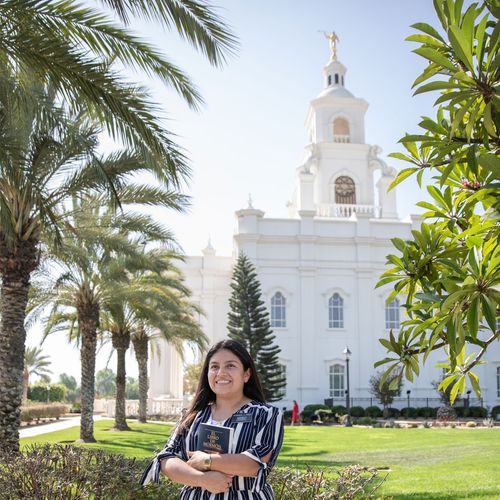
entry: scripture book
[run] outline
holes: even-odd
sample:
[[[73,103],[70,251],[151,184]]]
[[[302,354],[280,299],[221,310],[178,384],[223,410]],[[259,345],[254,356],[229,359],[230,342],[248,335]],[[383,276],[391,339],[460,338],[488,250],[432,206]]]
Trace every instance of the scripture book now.
[[[216,453],[223,454],[230,453],[231,445],[233,438],[234,429],[229,427],[213,425],[205,423],[201,423],[198,428],[197,435],[197,450],[203,451],[207,453]]]

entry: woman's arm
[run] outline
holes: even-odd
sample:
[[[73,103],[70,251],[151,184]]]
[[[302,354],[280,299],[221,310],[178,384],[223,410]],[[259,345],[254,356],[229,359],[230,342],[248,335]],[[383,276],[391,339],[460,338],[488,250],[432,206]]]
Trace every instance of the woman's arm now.
[[[174,482],[189,486],[204,488],[212,493],[219,493],[228,491],[231,481],[231,477],[224,473],[213,470],[203,472],[190,466],[185,462],[178,458],[170,458],[161,461],[161,472]]]
[[[218,471],[229,475],[236,476],[255,477],[261,467],[260,463],[245,454],[208,454],[202,451],[188,452],[189,459],[187,465],[199,471],[207,469],[205,463],[207,456],[211,458],[211,463],[210,470],[214,471]],[[271,456],[271,452],[260,459],[267,464]]]

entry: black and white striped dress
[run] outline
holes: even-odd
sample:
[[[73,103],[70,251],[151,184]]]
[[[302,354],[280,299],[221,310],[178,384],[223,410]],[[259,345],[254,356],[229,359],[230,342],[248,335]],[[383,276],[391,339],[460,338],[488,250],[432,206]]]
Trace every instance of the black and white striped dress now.
[[[221,425],[234,428],[234,436],[231,452],[245,454],[260,464],[260,469],[256,477],[235,476],[228,492],[215,494],[199,487],[184,486],[180,495],[180,500],[274,500],[273,488],[267,483],[267,476],[275,463],[283,442],[283,415],[278,408],[257,401],[253,401],[245,405]],[[188,458],[187,452],[196,450],[196,437],[198,426],[211,421],[211,407],[209,406],[197,414],[189,430],[179,437],[176,429],[171,436],[165,447],[154,459],[145,472],[141,481],[143,485],[160,480],[160,463],[163,458],[176,457],[187,462]],[[261,459],[272,451],[271,457],[267,464]],[[249,414],[252,418],[234,418],[242,414]]]

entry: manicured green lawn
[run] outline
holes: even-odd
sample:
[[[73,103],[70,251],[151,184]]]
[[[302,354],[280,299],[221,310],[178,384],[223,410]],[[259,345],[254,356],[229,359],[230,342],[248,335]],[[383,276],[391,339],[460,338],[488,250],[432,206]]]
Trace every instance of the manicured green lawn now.
[[[283,449],[277,465],[327,467],[358,463],[363,465],[379,468],[382,475],[388,471],[388,477],[379,494],[391,495],[396,499],[435,500],[490,499],[500,499],[500,429],[388,429],[297,427],[287,427]],[[147,458],[165,442],[171,427],[159,424],[140,425],[131,423],[132,432],[114,432],[109,430],[112,426],[112,421],[100,421],[95,424],[98,443],[85,445],[140,458]],[[22,444],[46,442],[71,443],[78,438],[78,428],[65,430],[22,440]]]

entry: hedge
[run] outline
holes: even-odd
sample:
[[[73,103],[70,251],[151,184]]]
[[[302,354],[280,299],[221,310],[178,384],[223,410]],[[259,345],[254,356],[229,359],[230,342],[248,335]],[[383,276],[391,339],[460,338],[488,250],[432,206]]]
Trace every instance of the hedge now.
[[[59,419],[59,417],[67,413],[70,409],[70,405],[60,404],[49,404],[41,405],[38,404],[34,405],[25,406],[21,407],[21,422],[30,422],[34,420],[38,421],[43,418],[54,418]]]
[[[62,384],[36,384],[28,386],[28,399],[32,401],[45,402],[49,401],[52,402],[56,402],[65,401],[68,391],[67,387]],[[50,391],[48,391],[47,387],[50,387]]]

